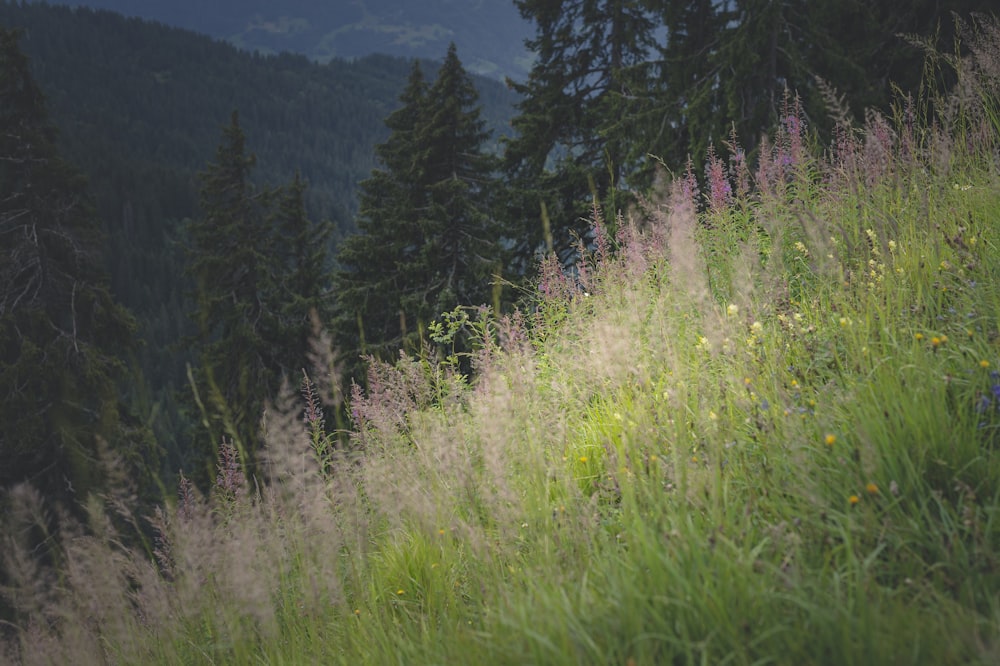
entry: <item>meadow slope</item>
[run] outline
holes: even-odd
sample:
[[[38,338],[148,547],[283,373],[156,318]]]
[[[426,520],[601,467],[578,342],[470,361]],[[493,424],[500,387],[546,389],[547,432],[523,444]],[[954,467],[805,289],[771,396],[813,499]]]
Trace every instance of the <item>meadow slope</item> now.
[[[871,114],[865,128],[842,127],[832,147],[812,146],[794,98],[786,101],[781,125],[752,168],[733,140],[728,161],[712,156],[704,179],[682,176],[610,225],[595,211],[593,238],[572,274],[547,260],[527,308],[498,319],[483,310],[456,310],[431,331],[436,353],[373,366],[367,389],[353,392],[351,446],[343,447],[322,423],[336,386],[321,338],[312,382],[279,398],[265,419],[269,437],[268,478],[247,482],[232,451],[224,448],[216,485],[207,497],[183,483],[179,499],[152,518],[156,536],[146,549],[121,545],[130,520],[128,488],[91,501],[91,525],[63,536],[42,564],[28,548],[30,529],[49,508],[25,486],[5,526],[5,594],[22,618],[7,629],[6,656],[22,663],[663,664],[991,664],[1000,659],[1000,129],[995,72],[956,105],[901,99],[897,119]],[[448,342],[461,333],[481,340],[470,359],[448,355]],[[471,380],[457,372],[467,360],[476,370]]]

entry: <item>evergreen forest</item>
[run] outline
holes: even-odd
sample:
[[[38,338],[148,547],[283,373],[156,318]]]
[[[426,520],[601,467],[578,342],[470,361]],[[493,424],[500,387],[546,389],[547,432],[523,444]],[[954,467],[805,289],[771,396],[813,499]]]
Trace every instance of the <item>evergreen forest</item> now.
[[[0,660],[15,663],[994,663],[1000,653],[1000,250],[1000,22],[989,2],[781,0],[512,0],[531,30],[529,74],[503,84],[471,74],[454,42],[433,61],[371,55],[351,61],[249,52],[193,32],[92,9],[0,0]]]

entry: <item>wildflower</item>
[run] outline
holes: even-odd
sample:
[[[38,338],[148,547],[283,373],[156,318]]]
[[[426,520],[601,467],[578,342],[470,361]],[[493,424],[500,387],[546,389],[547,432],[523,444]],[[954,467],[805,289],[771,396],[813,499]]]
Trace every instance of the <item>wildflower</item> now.
[[[879,495],[879,489],[877,485],[873,482],[869,482],[866,486],[866,491],[871,495]]]
[[[918,332],[914,336],[916,341],[921,341],[925,338],[923,334]]]
[[[356,616],[360,616],[361,612],[360,609],[356,609],[355,608],[354,613]]]
[[[897,243],[893,240],[889,240],[888,243],[888,248],[891,252],[895,252],[897,248]]]
[[[578,460],[582,463],[586,463],[588,459],[586,456],[581,456]]]
[[[739,312],[739,306],[735,304],[730,303],[727,308],[727,316],[733,317],[737,316]]]
[[[710,420],[717,420],[718,416],[715,412],[710,410],[708,415]]]
[[[852,495],[848,498],[848,502],[853,506],[856,505],[860,502],[860,498],[856,495]]]
[[[936,348],[940,346],[943,342],[943,340],[939,337],[935,336],[931,338],[931,345]]]
[[[758,334],[762,331],[763,325],[758,321],[754,321],[751,326],[752,333]]]
[[[843,317],[842,316],[839,320],[839,325],[843,328],[848,326],[850,322],[847,318]]]
[[[708,151],[708,163],[706,167],[706,175],[709,187],[709,203],[712,210],[717,212],[723,210],[732,198],[732,188],[726,175],[726,171],[723,162],[715,155],[714,147],[710,145]]]
[[[979,363],[980,367],[985,369],[990,367],[990,362],[987,360],[981,360]]]
[[[828,446],[832,447],[835,443],[837,438],[833,433],[827,433],[824,439],[824,443]]]
[[[794,247],[799,253],[805,257],[809,257],[809,251],[807,247],[800,241],[795,243]]]
[[[402,589],[398,589],[396,593],[398,595],[404,595],[405,593],[406,592]]]
[[[442,528],[438,530],[438,534],[443,536],[446,532],[445,529]]]

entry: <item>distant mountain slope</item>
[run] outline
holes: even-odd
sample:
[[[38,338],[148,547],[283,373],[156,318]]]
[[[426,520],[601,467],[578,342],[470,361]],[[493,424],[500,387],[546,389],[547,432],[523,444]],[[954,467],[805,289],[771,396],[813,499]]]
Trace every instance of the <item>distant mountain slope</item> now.
[[[127,15],[151,19],[226,39],[241,47],[264,52],[291,51],[324,62],[333,57],[355,58],[377,53],[408,57],[440,58],[450,41],[455,41],[469,71],[498,78],[526,76],[530,60],[522,42],[530,33],[530,25],[523,21],[511,0],[281,0],[126,0],[56,0],[61,4],[108,9]]]
[[[115,296],[136,313],[146,343],[136,360],[150,386],[147,413],[156,415],[157,436],[167,448],[172,471],[181,465],[178,418],[172,390],[185,387],[184,349],[173,349],[189,328],[180,220],[198,214],[198,174],[212,158],[233,109],[239,109],[248,149],[257,155],[256,180],[274,185],[288,183],[298,169],[309,183],[306,203],[313,217],[333,220],[339,237],[352,231],[358,181],[368,176],[375,165],[373,147],[388,135],[383,120],[395,108],[411,67],[410,60],[374,55],[352,62],[336,60],[321,65],[298,55],[255,56],[200,34],[107,12],[0,0],[0,26],[22,28],[21,49],[28,55],[34,76],[46,96],[50,117],[58,127],[61,153],[86,173],[107,233],[106,257]],[[487,121],[492,128],[508,127],[514,95],[494,79],[476,79]],[[435,64],[428,63],[424,74],[433,78]]]
[[[250,146],[259,156],[259,175],[270,182],[287,181],[297,169],[311,182],[313,211],[345,224],[343,217],[353,212],[354,187],[374,167],[373,146],[387,135],[383,120],[394,109],[411,65],[409,60],[374,55],[350,63],[337,59],[322,65],[294,55],[262,57],[188,31],[124,17],[110,12],[0,1],[0,24],[25,29],[21,46],[31,60],[37,80],[47,96],[52,116],[59,126],[68,156],[86,169],[100,200],[111,179],[134,177],[148,170],[179,175],[188,180],[213,156],[220,130],[233,110],[239,108]],[[481,78],[476,81],[488,123],[494,128],[505,129],[512,114],[513,95],[500,83]],[[167,213],[177,216],[193,214],[187,195],[157,192]],[[427,64],[426,75],[434,76],[433,63]],[[128,188],[114,187],[120,195]]]

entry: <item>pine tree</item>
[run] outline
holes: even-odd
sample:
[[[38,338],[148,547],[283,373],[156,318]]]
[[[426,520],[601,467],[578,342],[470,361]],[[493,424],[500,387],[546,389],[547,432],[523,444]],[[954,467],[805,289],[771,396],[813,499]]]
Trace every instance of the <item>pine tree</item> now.
[[[256,187],[250,177],[257,159],[246,150],[246,138],[235,111],[218,147],[215,160],[201,175],[201,218],[189,223],[187,231],[190,239],[188,272],[196,282],[194,318],[199,332],[193,341],[198,357],[197,367],[191,369],[193,407],[201,417],[202,427],[197,437],[196,454],[209,473],[219,445],[225,438],[233,442],[250,472],[254,473],[262,441],[261,422],[266,402],[278,392],[283,378],[297,384],[307,361],[314,312],[323,324],[332,318],[328,248],[332,227],[328,222],[316,223],[309,219],[304,199],[306,184],[297,173],[290,184],[277,188]]]
[[[304,200],[307,185],[297,172],[291,183],[277,191],[268,227],[280,240],[275,245],[276,250],[283,253],[281,269],[285,277],[278,281],[279,292],[276,298],[278,305],[279,325],[271,335],[279,351],[278,364],[280,372],[294,382],[308,365],[307,354],[314,333],[313,320],[314,315],[321,324],[331,324],[333,312],[330,285],[329,247],[333,226],[328,221],[314,222],[309,219]]]
[[[407,323],[401,302],[407,283],[401,267],[413,264],[425,238],[417,221],[417,212],[423,204],[423,183],[416,153],[416,137],[426,105],[428,87],[418,62],[414,62],[407,85],[400,97],[401,106],[386,118],[385,123],[391,132],[389,138],[374,150],[382,166],[373,170],[371,176],[360,184],[360,205],[357,223],[360,233],[345,238],[338,247],[338,262],[343,270],[338,274],[336,291],[341,319],[337,329],[341,345],[348,353],[348,363],[356,369],[355,358],[358,354],[373,354],[386,357],[402,347],[414,347],[414,321]]]
[[[194,318],[199,330],[195,342],[200,361],[192,371],[194,396],[204,427],[198,448],[209,475],[211,462],[224,436],[232,440],[248,465],[261,442],[259,428],[264,402],[277,388],[279,377],[276,351],[270,342],[280,329],[280,316],[274,290],[279,276],[275,275],[274,246],[266,223],[265,203],[273,194],[257,190],[250,179],[256,156],[246,153],[245,138],[237,112],[233,112],[230,124],[225,129],[213,163],[201,175],[200,204],[204,216],[188,224],[190,242],[188,271],[196,283]]]
[[[134,348],[135,324],[130,314],[112,298],[101,260],[102,241],[94,206],[83,177],[60,157],[42,94],[30,75],[27,59],[19,50],[17,32],[0,30],[0,174],[0,334],[0,489],[26,480],[47,496],[74,509],[102,485],[100,440],[131,464],[148,490],[158,466],[159,453],[147,430],[136,425],[118,389],[125,373],[124,355]]]
[[[521,223],[513,239],[520,268],[525,271],[549,232],[556,250],[564,250],[574,245],[573,233],[586,233],[588,216],[595,198],[613,211],[626,202],[613,198],[627,187],[648,180],[644,151],[634,140],[640,130],[634,123],[650,84],[649,60],[656,24],[653,14],[641,3],[624,0],[516,0],[522,17],[536,24],[536,36],[526,43],[537,57],[526,83],[509,83],[523,98],[513,125],[518,135],[507,143],[504,160],[510,191],[511,210],[505,216],[511,224]]]
[[[432,318],[459,305],[488,304],[491,300],[491,277],[501,269],[496,226],[490,214],[494,160],[482,151],[490,135],[480,117],[477,91],[457,56],[455,45],[451,44],[437,77],[429,92],[425,116],[417,134],[417,156],[426,186],[423,195],[425,204],[418,211],[418,224],[425,233],[417,268],[431,267],[430,281],[424,288],[411,291],[410,298],[416,297],[413,308]]]
[[[722,42],[723,30],[731,17],[724,4],[710,0],[656,1],[659,16],[666,31],[666,38],[658,48],[659,60],[656,64],[657,78],[649,96],[651,100],[642,125],[645,131],[645,148],[673,168],[683,165],[689,156],[697,163],[706,155],[709,145],[726,139],[730,121],[722,112],[719,91],[720,69],[717,56]]]
[[[436,317],[458,305],[476,305],[490,302],[490,277],[499,267],[497,231],[489,213],[493,162],[482,150],[488,135],[480,118],[476,92],[452,45],[433,85],[428,88],[419,65],[415,63],[408,83],[400,98],[402,106],[385,120],[393,134],[375,150],[381,164],[361,186],[361,204],[357,227],[363,232],[342,241],[337,258],[341,266],[336,289],[343,320],[342,332],[353,331],[342,340],[349,356],[365,352],[390,359],[401,349],[418,351],[423,328]]]

